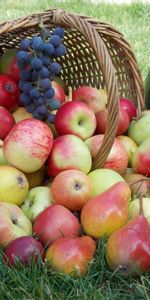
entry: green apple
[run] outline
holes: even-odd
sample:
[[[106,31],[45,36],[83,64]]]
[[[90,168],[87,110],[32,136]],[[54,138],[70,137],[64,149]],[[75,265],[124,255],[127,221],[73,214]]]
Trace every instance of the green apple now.
[[[88,175],[90,177],[93,187],[93,196],[99,195],[100,194],[107,190],[109,188],[116,183],[121,181],[125,181],[123,177],[118,173],[117,172],[110,169],[106,169],[104,168],[102,169],[98,169],[90,172]]]
[[[28,218],[32,223],[33,221],[39,213],[41,213],[44,209],[53,204],[52,199],[51,191],[49,187],[42,186],[38,186],[31,189],[29,191],[26,198],[21,206],[21,208],[24,213]]]
[[[129,218],[132,218],[140,214],[140,202],[139,198],[138,198],[134,199],[134,200],[130,202],[129,209]],[[144,197],[142,199],[142,205],[143,213],[149,224],[150,224],[150,198]]]
[[[3,149],[3,142],[4,141],[0,140],[0,165],[6,165],[7,163],[6,159],[4,158]]]
[[[128,134],[131,139],[134,140],[134,141],[138,146],[142,144],[146,139],[150,137],[150,110],[145,110],[147,111],[143,111],[139,118],[131,122],[128,130]]]

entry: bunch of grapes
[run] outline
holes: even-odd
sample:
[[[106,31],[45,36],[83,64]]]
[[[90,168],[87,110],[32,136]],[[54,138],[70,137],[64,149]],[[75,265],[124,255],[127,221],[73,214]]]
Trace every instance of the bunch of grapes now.
[[[58,109],[61,105],[59,100],[55,98],[55,92],[53,88],[51,83],[55,76],[60,73],[61,67],[59,63],[55,61],[55,59],[65,54],[66,54],[66,48],[63,44],[62,41],[64,34],[64,29],[60,27],[56,27],[51,35],[50,31],[45,28],[42,28],[39,36],[35,36],[31,39],[26,38],[21,41],[20,46],[20,50],[17,54],[17,62],[18,66],[21,70],[20,75],[19,87],[21,91],[20,102],[25,107],[27,111],[33,114],[34,118],[41,120],[48,119],[49,122],[54,122],[55,115],[53,111]]]

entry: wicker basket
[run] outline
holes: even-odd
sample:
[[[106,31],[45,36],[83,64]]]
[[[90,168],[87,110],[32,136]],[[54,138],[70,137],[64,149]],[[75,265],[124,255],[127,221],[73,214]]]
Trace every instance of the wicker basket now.
[[[100,22],[91,18],[68,13],[62,10],[53,9],[39,13],[15,20],[1,23],[0,26],[0,56],[7,48],[18,47],[21,39],[28,36],[30,37],[40,31],[39,24],[42,17],[45,26],[50,29],[59,25],[65,28],[65,34],[63,42],[67,47],[67,55],[59,59],[62,66],[62,77],[66,83],[74,88],[81,85],[90,85],[99,88],[106,88],[108,96],[108,121],[103,143],[93,163],[92,169],[102,167],[110,151],[115,138],[118,123],[119,109],[119,97],[122,96],[132,99],[136,105],[139,113],[144,107],[144,91],[143,84],[136,60],[129,44],[124,38],[122,34],[108,24]]]

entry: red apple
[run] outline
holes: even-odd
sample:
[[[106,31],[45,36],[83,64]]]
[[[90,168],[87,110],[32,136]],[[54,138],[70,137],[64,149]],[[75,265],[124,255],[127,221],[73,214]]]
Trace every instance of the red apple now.
[[[53,136],[51,131],[47,125],[43,122],[35,119],[27,119],[21,121],[16,124],[7,136],[4,141],[3,147],[4,155],[6,159],[11,165],[16,167],[24,172],[29,173],[34,172],[40,169],[47,159],[51,151],[53,142]]]
[[[18,266],[16,265],[20,262],[25,265],[29,265],[32,260],[36,260],[35,261],[37,264],[39,260],[41,257],[44,261],[45,255],[44,250],[42,244],[34,238],[30,236],[25,236],[14,239],[10,244],[9,244],[4,252],[3,258],[5,262],[9,264],[9,266]]]
[[[127,152],[125,148],[120,141],[116,138],[115,139],[110,152],[107,158],[103,167],[106,168],[116,171],[121,174],[125,174],[124,173],[128,165],[128,156]],[[95,135],[87,139],[85,142],[88,147],[91,154],[92,158],[95,158],[101,146],[104,136],[103,134],[98,134],[100,135]]]
[[[59,100],[60,100],[61,103],[64,103],[66,100],[66,95],[63,88],[62,87],[58,82],[54,81],[52,81],[52,88],[54,89],[55,93],[54,98],[55,98]]]
[[[51,186],[51,191],[53,199],[55,203],[63,205],[72,211],[80,211],[84,204],[91,198],[92,194],[92,184],[89,177],[84,173],[78,170],[67,170],[58,174],[54,179]]]
[[[130,122],[129,116],[127,112],[122,108],[120,107],[119,121],[117,131],[116,136],[124,134],[127,130],[129,126]],[[96,114],[97,124],[96,132],[99,133],[103,133],[104,135],[106,128],[107,124],[108,112],[106,108],[105,110],[101,111]]]
[[[52,268],[56,270],[72,276],[81,276],[85,274],[87,272],[89,263],[92,261],[96,248],[96,244],[95,242],[91,237],[87,236],[83,236],[81,237],[77,237],[69,238],[71,237],[63,238],[62,238],[56,241],[47,249],[46,254],[46,261]]]
[[[53,145],[51,153],[48,160],[48,175],[51,176],[55,176],[59,173],[65,170],[74,169],[76,169],[82,171],[87,174],[90,171],[92,163],[91,155],[88,148],[87,147],[83,141],[78,137],[77,136],[68,134],[68,135],[59,136],[59,137],[55,139]]]
[[[67,102],[60,107],[57,112],[55,118],[55,127],[59,135],[69,134],[73,134],[79,137],[84,140],[85,139],[93,135],[94,132],[96,128],[96,120],[94,112],[88,107],[88,105],[80,101],[69,101],[71,102]]]
[[[19,102],[20,92],[17,84],[14,79],[7,75],[0,75],[0,105],[3,106],[10,111],[14,111],[19,104]]]
[[[5,108],[1,106],[0,107],[0,139],[2,139],[3,140],[10,131],[15,124],[15,120],[14,119],[10,112]]]
[[[87,104],[93,111],[95,113],[104,109],[106,105],[107,101],[107,95],[106,90],[102,89],[97,90],[99,89],[89,86],[82,86],[73,91],[72,96],[72,100],[75,101],[81,101]]]
[[[120,107],[122,108],[128,113],[130,121],[137,116],[137,110],[135,104],[134,105],[133,101],[130,100],[125,98],[120,98]]]
[[[61,205],[55,204],[48,207],[38,215],[34,221],[33,228],[34,233],[38,236],[43,245],[47,245],[58,239],[62,237],[67,237],[76,236],[80,235],[81,228],[80,224],[78,220],[68,209]]]
[[[3,74],[8,75],[17,82],[19,81],[20,77],[20,70],[17,65],[17,55],[18,49],[13,48],[11,49],[7,49],[5,53],[2,54],[0,61],[0,73]]]

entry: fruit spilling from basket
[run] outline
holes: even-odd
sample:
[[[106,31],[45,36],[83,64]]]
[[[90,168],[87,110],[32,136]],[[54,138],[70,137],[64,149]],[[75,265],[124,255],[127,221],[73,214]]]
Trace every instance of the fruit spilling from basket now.
[[[127,275],[150,271],[150,124],[150,111],[145,109],[140,116],[132,99],[127,99],[124,95],[120,95],[118,125],[115,139],[110,152],[103,166],[93,171],[93,162],[97,157],[104,140],[108,117],[107,102],[107,91],[103,88],[99,89],[91,86],[83,86],[71,87],[62,79],[61,72],[60,57],[67,55],[67,49],[63,43],[64,28],[56,28],[51,32],[46,29],[42,28],[39,36],[22,39],[19,50],[13,49],[8,50],[2,55],[0,63],[0,194],[0,245],[4,250],[3,260],[11,266],[17,266],[20,262],[27,266],[33,258],[37,264],[41,259],[50,267],[61,272],[75,276],[85,274],[92,263],[97,249],[97,242],[102,239],[106,240],[105,256],[109,268]]]

